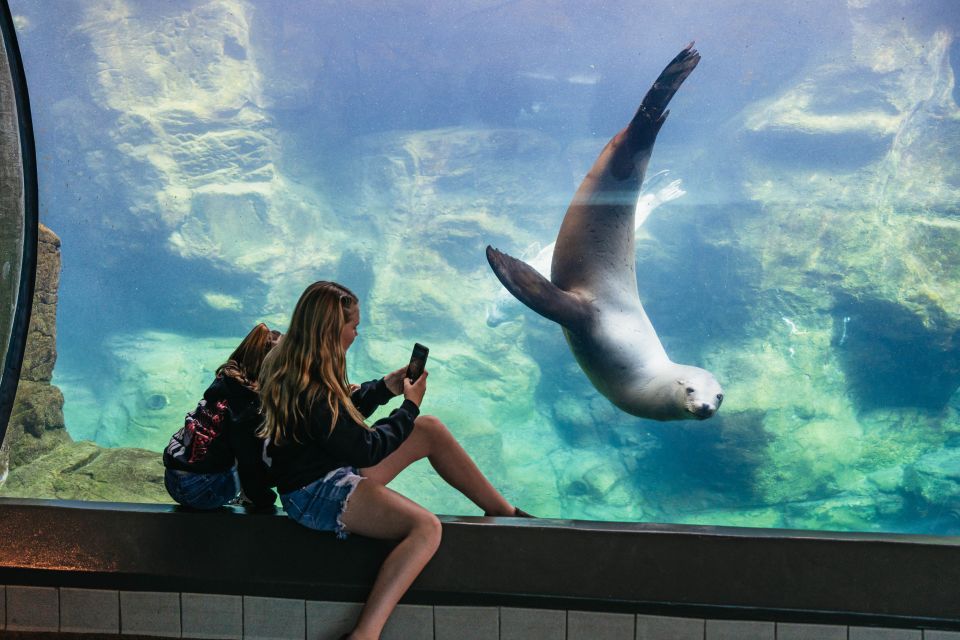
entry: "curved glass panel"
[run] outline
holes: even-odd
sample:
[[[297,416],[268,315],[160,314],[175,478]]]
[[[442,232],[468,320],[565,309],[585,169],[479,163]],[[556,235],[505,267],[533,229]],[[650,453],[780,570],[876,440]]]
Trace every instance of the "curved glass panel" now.
[[[23,234],[22,183],[20,165],[19,130],[9,64],[5,48],[0,48],[0,116],[3,124],[0,130],[4,171],[0,175],[11,177],[4,182],[1,192],[4,199],[0,213],[0,241],[2,245],[3,264],[0,273],[0,303],[2,310],[0,317],[0,362],[5,362],[8,349],[19,287],[20,263],[22,258]],[[10,166],[14,170],[5,170]]]
[[[7,477],[9,445],[6,441],[7,425],[17,390],[30,315],[35,263],[37,222],[35,162],[28,99],[15,32],[9,10],[5,2],[0,7],[0,368],[0,481]]]
[[[440,416],[508,498],[535,515],[591,519],[926,533],[960,533],[960,193],[957,14],[951,1],[815,0],[806,3],[621,1],[586,3],[516,1],[350,3],[218,0],[64,2],[13,2],[36,108],[44,223],[62,239],[63,270],[57,314],[58,355],[53,384],[63,392],[67,439],[58,441],[65,470],[83,467],[86,479],[59,489],[34,480],[27,458],[3,491],[101,499],[167,500],[160,484],[158,455],[234,345],[259,320],[283,330],[300,292],[315,279],[338,279],[361,295],[361,336],[350,352],[350,378],[359,382],[405,365],[414,341],[430,346],[428,412]],[[507,295],[486,261],[487,244],[530,262],[555,240],[573,194],[610,137],[624,127],[664,66],[692,39],[704,58],[676,95],[652,153],[637,231],[621,224],[620,244],[634,232],[639,297],[669,358],[713,371],[726,399],[710,420],[655,421],[625,413],[597,390],[613,360],[603,340],[631,333],[640,314],[635,309],[594,336],[580,367],[560,328]],[[397,479],[396,488],[437,512],[474,514],[477,510],[421,463]]]

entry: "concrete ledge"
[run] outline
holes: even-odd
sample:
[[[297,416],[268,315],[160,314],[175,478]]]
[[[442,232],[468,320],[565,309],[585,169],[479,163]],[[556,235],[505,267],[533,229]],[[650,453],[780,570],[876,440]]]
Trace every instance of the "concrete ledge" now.
[[[439,551],[403,602],[414,605],[527,608],[830,625],[886,626],[890,628],[960,630],[960,603],[954,588],[960,581],[960,539],[902,535],[848,534],[708,527],[469,517],[443,517],[444,537]],[[122,592],[186,592],[319,601],[361,602],[390,545],[354,536],[345,542],[298,526],[281,514],[248,514],[230,508],[208,513],[188,512],[172,506],[3,499],[0,505],[0,584],[118,590]],[[286,549],[282,559],[262,551],[274,547]]]

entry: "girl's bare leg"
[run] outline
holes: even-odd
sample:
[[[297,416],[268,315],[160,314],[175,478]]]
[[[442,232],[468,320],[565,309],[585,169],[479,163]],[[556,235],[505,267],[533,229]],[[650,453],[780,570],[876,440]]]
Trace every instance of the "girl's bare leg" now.
[[[341,521],[349,532],[369,537],[401,541],[389,554],[381,567],[356,626],[349,637],[357,640],[378,639],[397,603],[434,554],[441,540],[441,525],[436,516],[408,499],[376,482],[364,481],[359,483],[349,499],[348,507],[341,516]]]
[[[492,485],[442,422],[433,416],[418,416],[413,432],[399,448],[377,465],[359,470],[363,476],[383,485],[388,484],[404,469],[417,460],[428,458],[432,466],[445,481],[458,490],[483,510],[487,515],[514,516],[514,508]]]

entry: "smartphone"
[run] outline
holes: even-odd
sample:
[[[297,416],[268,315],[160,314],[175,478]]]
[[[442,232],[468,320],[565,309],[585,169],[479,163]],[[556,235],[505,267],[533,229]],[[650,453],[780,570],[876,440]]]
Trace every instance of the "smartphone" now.
[[[409,363],[406,372],[406,377],[415,382],[422,375],[424,370],[429,351],[427,347],[419,343],[415,343]]]

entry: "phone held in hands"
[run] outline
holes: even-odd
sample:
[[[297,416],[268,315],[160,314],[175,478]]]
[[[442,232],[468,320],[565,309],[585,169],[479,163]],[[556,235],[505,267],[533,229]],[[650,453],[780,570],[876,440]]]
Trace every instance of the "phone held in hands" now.
[[[420,378],[424,371],[429,349],[425,346],[419,343],[415,343],[409,363],[406,372],[406,377],[414,381]]]

